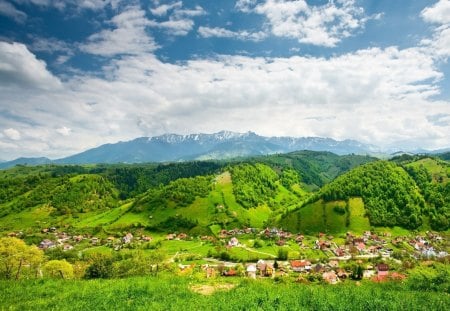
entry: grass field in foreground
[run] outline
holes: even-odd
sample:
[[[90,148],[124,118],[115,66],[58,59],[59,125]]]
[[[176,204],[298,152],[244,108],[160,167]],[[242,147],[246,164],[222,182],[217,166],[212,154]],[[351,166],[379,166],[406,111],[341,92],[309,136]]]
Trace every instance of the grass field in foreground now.
[[[66,280],[0,281],[0,310],[181,310],[327,310],[450,310],[450,297],[443,293],[410,291],[400,284],[384,284],[362,283],[361,287],[354,284],[328,285],[313,285],[276,283],[272,280],[245,280],[237,278],[199,281],[194,278],[166,276],[152,278],[136,278],[113,280],[74,281]]]

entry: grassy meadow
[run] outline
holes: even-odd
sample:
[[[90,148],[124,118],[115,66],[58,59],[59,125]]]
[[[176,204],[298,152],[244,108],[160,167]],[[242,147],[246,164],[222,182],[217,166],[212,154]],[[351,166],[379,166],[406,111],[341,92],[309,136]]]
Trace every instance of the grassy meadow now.
[[[199,280],[195,275],[191,277],[177,277],[162,274],[158,277],[136,278],[113,280],[66,280],[0,281],[0,310],[181,310],[346,310],[448,310],[450,306],[450,298],[448,294],[436,292],[421,292],[408,290],[400,284],[393,283],[385,284],[362,283],[359,287],[353,283],[334,286],[324,285],[308,285],[269,280],[248,280],[235,278],[206,280]]]

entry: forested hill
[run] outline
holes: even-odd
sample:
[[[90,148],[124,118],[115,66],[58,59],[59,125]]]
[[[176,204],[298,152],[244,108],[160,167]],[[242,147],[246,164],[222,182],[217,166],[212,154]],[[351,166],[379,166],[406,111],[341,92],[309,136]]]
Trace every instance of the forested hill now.
[[[0,172],[0,231],[38,229],[43,223],[87,230],[124,231],[131,227],[162,231],[184,231],[202,233],[238,227],[286,226],[293,231],[324,231],[343,232],[355,224],[354,219],[360,219],[360,229],[366,229],[372,226],[400,226],[411,229],[422,228],[445,230],[449,228],[449,162],[436,158],[397,158],[393,161],[380,161],[370,157],[353,155],[341,156],[326,152],[303,151],[291,153],[224,161],[205,161],[159,164],[68,166],[48,165],[29,167],[21,165]]]
[[[450,185],[449,181],[450,167],[448,162],[426,156],[403,156],[394,159],[390,162],[386,161],[378,161],[360,166],[338,177],[330,183],[326,185],[315,195],[309,200],[309,204],[326,207],[327,202],[347,202],[342,209],[335,207],[335,212],[345,214],[348,218],[347,225],[352,219],[352,198],[361,198],[365,211],[363,216],[367,217],[371,225],[378,226],[400,226],[411,229],[416,229],[423,225],[435,230],[449,230],[450,208]],[[316,208],[317,213],[320,213],[320,208]]]

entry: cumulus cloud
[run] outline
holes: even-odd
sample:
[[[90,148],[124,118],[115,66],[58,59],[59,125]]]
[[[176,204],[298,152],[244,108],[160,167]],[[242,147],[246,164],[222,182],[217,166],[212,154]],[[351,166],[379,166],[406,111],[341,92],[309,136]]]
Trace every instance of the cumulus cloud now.
[[[0,42],[0,89],[11,86],[15,86],[26,90],[29,88],[34,88],[47,90],[57,88],[61,86],[61,82],[47,70],[45,62],[37,59],[36,56],[29,51],[26,46],[20,43],[14,43]]]
[[[421,14],[425,21],[432,23],[445,24],[446,24],[450,23],[450,1],[448,0],[440,0],[432,6],[430,7],[426,7],[421,13]]]
[[[439,57],[446,58],[450,56],[450,0],[440,0],[434,5],[430,7],[425,8],[421,13],[422,18],[427,22],[440,25],[434,29],[434,34],[432,39],[426,39],[422,41],[422,44],[428,47],[432,47],[432,53]]]
[[[372,48],[328,58],[294,56],[287,58],[254,58],[242,56],[219,56],[208,59],[200,59],[174,64],[163,62],[151,54],[129,55],[112,60],[110,66],[105,67],[107,79],[98,76],[80,75],[65,82],[63,88],[46,92],[36,91],[24,97],[17,92],[1,92],[0,99],[6,111],[0,113],[0,130],[20,129],[21,139],[15,142],[21,149],[7,148],[3,151],[18,155],[18,151],[31,153],[36,149],[41,154],[57,156],[66,155],[104,143],[172,132],[184,133],[201,132],[213,132],[225,129],[239,131],[252,130],[264,135],[325,136],[340,139],[352,138],[386,147],[412,146],[420,141],[421,147],[430,148],[446,146],[450,140],[450,124],[446,123],[450,103],[431,99],[439,92],[438,83],[443,75],[435,67],[432,57],[420,48],[402,49],[391,47],[386,49]],[[21,119],[1,116],[16,110],[22,112]],[[30,126],[27,120],[34,120],[35,124]],[[26,60],[28,55],[21,53],[22,57]]]
[[[0,15],[2,15],[13,19],[14,20],[18,23],[24,23],[27,18],[27,16],[25,12],[19,10],[12,4],[3,0],[1,0],[0,3]]]
[[[261,31],[257,32],[251,32],[243,30],[241,31],[232,31],[224,28],[218,27],[212,27],[199,26],[198,33],[201,37],[206,38],[216,37],[221,38],[231,38],[239,40],[248,41],[260,41],[266,38],[267,34]]]
[[[363,8],[356,5],[355,0],[343,0],[331,1],[326,4],[320,5],[310,5],[304,0],[267,0],[262,3],[250,0],[240,0],[235,4],[237,9],[247,13],[251,12],[262,15],[266,18],[272,34],[276,36],[296,39],[302,43],[330,47],[334,47],[343,39],[351,36],[364,27],[366,22],[371,18],[379,18],[380,14],[372,17],[365,16]]]
[[[146,27],[150,26],[150,22],[146,17],[144,11],[138,7],[128,7],[125,11],[113,17],[111,21],[110,21],[114,28],[111,30],[102,30],[101,32],[91,35],[88,39],[88,43],[81,45],[81,50],[87,53],[104,56],[111,56],[123,54],[140,54],[154,51],[158,47],[151,35],[146,32]]]

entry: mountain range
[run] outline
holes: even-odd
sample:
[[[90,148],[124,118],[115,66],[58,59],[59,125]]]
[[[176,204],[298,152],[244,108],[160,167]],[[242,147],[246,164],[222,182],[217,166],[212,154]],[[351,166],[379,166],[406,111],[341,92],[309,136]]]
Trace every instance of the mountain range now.
[[[330,138],[310,137],[267,137],[258,135],[253,132],[239,133],[227,131],[222,131],[214,134],[192,134],[186,135],[168,134],[152,137],[141,137],[133,140],[111,144],[105,144],[68,157],[52,160],[45,158],[20,158],[10,161],[0,163],[0,169],[11,167],[20,164],[35,165],[52,163],[59,164],[82,164],[105,163],[136,163],[220,159],[281,153],[285,153],[299,150],[328,151],[339,155],[350,154],[375,154],[380,152],[380,148],[374,145],[366,144],[353,140],[338,141]]]

